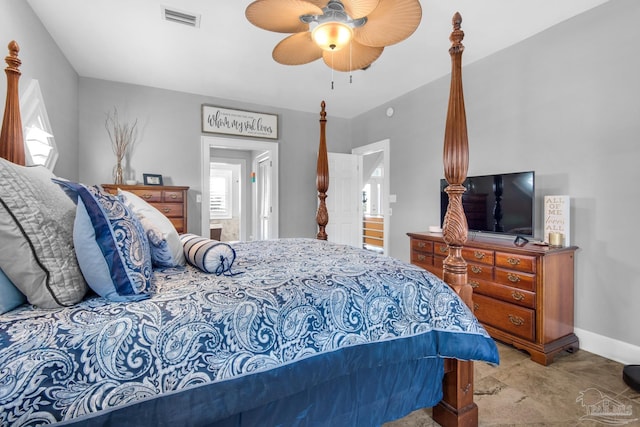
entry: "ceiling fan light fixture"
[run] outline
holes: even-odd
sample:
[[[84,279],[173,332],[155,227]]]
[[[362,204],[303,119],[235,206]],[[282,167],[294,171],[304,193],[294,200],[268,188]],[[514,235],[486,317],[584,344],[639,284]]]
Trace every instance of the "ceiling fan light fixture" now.
[[[337,21],[328,21],[318,24],[312,31],[312,37],[315,43],[322,49],[326,51],[338,51],[340,50],[349,44],[353,36],[353,30],[348,24]]]

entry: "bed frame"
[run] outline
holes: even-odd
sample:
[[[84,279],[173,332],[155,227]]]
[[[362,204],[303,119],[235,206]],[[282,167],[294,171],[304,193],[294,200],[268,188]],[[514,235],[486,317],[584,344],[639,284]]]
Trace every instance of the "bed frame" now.
[[[467,225],[462,206],[462,195],[465,189],[462,185],[467,173],[468,165],[468,144],[461,74],[461,59],[464,48],[461,42],[465,34],[460,28],[462,18],[457,12],[453,18],[453,31],[450,37],[452,45],[449,50],[452,60],[451,86],[444,141],[444,172],[449,185],[446,190],[450,200],[444,223],[443,236],[449,247],[449,254],[444,263],[443,278],[462,298],[467,305],[472,308],[472,289],[467,282],[467,267],[462,255],[462,248],[467,239]],[[478,409],[473,400],[473,362],[448,359],[445,364],[445,375],[443,387],[443,399],[433,410],[433,419],[443,426],[473,426],[478,424]],[[9,54],[6,58],[7,91],[4,115],[0,136],[0,156],[16,164],[25,165],[25,154],[19,104],[18,80],[21,74],[19,69],[21,62],[18,57],[19,47],[15,40],[8,44]],[[316,180],[319,202],[317,214],[318,233],[317,238],[323,240],[327,239],[325,228],[329,220],[325,201],[329,184],[329,178],[325,129],[326,125],[325,101],[321,102],[320,122],[320,138]]]
[[[449,252],[443,266],[443,280],[457,292],[473,312],[472,289],[467,280],[467,265],[462,255],[462,249],[467,239],[468,228],[462,204],[462,198],[465,188],[462,184],[466,178],[468,167],[468,142],[465,110],[461,75],[464,32],[461,29],[462,16],[457,12],[452,18],[453,30],[450,37],[452,44],[449,50],[452,62],[452,67],[449,102],[445,128],[443,161],[445,177],[449,185],[445,190],[450,198],[443,228],[443,237],[449,248]],[[473,362],[448,359],[445,364],[445,377],[443,381],[443,399],[433,410],[433,419],[443,426],[478,426],[478,408],[473,399]],[[329,220],[325,201],[329,184],[329,178],[325,130],[326,124],[325,101],[321,102],[320,122],[320,137],[316,179],[319,203],[317,214],[318,231],[317,239],[327,240],[326,226]]]

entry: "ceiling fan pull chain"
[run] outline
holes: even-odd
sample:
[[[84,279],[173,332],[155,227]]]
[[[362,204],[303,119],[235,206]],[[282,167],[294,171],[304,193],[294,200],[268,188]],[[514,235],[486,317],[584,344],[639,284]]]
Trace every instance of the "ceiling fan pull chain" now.
[[[352,64],[352,43],[353,45],[352,39],[349,44],[349,54],[350,59],[349,72],[350,74],[349,79],[349,83],[352,84],[352,73],[353,69]]]
[[[334,61],[334,53],[332,50],[331,55],[331,60],[332,64],[331,69],[331,88],[333,91],[334,87],[334,67],[333,69]]]

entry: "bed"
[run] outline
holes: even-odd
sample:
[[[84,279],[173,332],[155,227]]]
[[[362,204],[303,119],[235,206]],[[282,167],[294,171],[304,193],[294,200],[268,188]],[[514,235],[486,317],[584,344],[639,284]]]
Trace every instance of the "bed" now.
[[[444,281],[418,267],[367,251],[327,242],[325,227],[329,220],[324,203],[329,184],[325,136],[326,112],[322,102],[317,180],[319,201],[317,239],[285,239],[239,243],[219,249],[226,252],[217,275],[186,247],[190,235],[180,236],[188,264],[139,270],[149,281],[142,292],[132,283],[135,298],[114,301],[92,287],[79,297],[70,292],[56,294],[57,307],[43,308],[32,301],[43,301],[58,273],[61,284],[67,284],[75,261],[88,257],[76,240],[82,215],[92,216],[88,199],[107,197],[63,180],[50,184],[61,190],[32,191],[43,198],[21,205],[17,202],[39,179],[46,187],[52,180],[38,167],[24,167],[24,152],[18,103],[19,51],[16,42],[9,43],[7,98],[0,142],[0,209],[3,216],[0,232],[26,241],[12,246],[32,255],[39,268],[48,261],[37,257],[37,236],[30,239],[28,227],[19,220],[40,205],[74,205],[75,216],[35,224],[49,236],[72,223],[76,257],[60,251],[47,254],[52,266],[37,289],[28,288],[27,302],[0,315],[0,426],[45,424],[107,426],[143,425],[282,426],[302,425],[373,426],[399,418],[419,408],[434,406],[433,417],[442,425],[477,425],[477,407],[473,402],[473,359],[498,364],[496,345],[472,314],[470,288],[466,282],[466,265],[460,254],[466,235],[460,188],[466,174],[466,130],[460,73],[462,45],[461,17],[456,13],[452,38],[452,89],[445,135],[445,174],[450,184],[451,209],[444,232],[451,251],[445,267]],[[16,287],[27,280],[15,273],[20,263],[5,257],[0,266]],[[150,234],[131,245],[132,254],[155,244]],[[140,229],[145,216],[130,221]],[[84,279],[95,282],[81,267]]]

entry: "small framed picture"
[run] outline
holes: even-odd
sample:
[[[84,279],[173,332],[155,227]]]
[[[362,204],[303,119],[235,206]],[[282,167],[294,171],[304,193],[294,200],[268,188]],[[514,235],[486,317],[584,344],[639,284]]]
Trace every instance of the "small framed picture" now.
[[[156,174],[145,174],[147,173],[143,174],[143,181],[145,185],[163,185],[163,180],[162,175]]]

